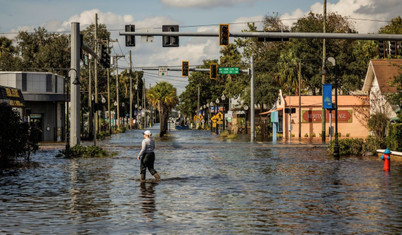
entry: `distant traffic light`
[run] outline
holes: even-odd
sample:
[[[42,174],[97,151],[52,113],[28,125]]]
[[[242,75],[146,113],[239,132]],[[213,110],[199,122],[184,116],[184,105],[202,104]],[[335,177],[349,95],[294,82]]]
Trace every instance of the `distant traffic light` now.
[[[221,46],[225,46],[229,45],[229,24],[220,24],[219,27],[219,45]]]
[[[189,76],[189,62],[187,61],[182,61],[182,76],[185,77]]]
[[[100,63],[104,68],[110,68],[110,57],[107,50],[107,46],[102,44],[101,46],[101,50]]]
[[[210,66],[210,79],[217,79],[217,64],[215,63],[211,63]]]
[[[135,36],[133,35],[126,35],[125,38],[126,47],[134,47],[135,45]],[[125,32],[135,32],[135,25],[125,25]]]
[[[162,46],[165,47],[179,47],[179,36],[163,36],[162,41]],[[162,25],[162,32],[179,32],[179,25]]]
[[[381,41],[378,41],[379,57],[380,58],[385,58],[386,56],[385,57],[385,52],[384,41],[380,40]]]

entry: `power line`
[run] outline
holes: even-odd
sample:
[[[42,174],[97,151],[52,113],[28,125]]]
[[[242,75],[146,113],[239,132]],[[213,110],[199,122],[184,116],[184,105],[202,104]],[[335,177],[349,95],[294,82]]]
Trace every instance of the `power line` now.
[[[365,21],[387,23],[391,22],[391,20],[379,19],[357,18],[353,17],[344,17],[344,18],[352,20]],[[219,23],[213,23],[211,24],[207,24],[189,25],[179,26],[182,28],[206,27],[215,26],[219,26]],[[266,21],[248,21],[246,22],[234,22],[228,23],[234,25],[239,24],[237,25],[252,23],[262,23]],[[53,33],[66,34],[71,33],[71,30],[65,30],[63,31],[49,31],[46,33]],[[278,18],[282,21],[293,21],[301,19],[302,18]],[[152,29],[162,29],[162,27],[156,27],[151,28],[147,27],[137,28],[137,30]],[[18,34],[20,31],[16,32],[0,32],[0,35],[11,34]],[[117,32],[125,30],[122,28],[120,29],[110,29],[107,31],[112,32]],[[26,31],[22,30],[21,32],[34,33],[36,32],[31,31]]]

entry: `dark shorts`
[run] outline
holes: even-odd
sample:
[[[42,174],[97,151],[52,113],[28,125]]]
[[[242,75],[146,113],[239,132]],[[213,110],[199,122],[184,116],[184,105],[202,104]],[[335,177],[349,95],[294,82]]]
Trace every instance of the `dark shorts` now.
[[[151,174],[153,175],[156,173],[157,173],[154,168],[155,155],[154,152],[149,152],[151,153],[144,153],[142,157],[141,158],[140,170],[141,174],[145,174],[146,173],[146,169],[148,169]]]

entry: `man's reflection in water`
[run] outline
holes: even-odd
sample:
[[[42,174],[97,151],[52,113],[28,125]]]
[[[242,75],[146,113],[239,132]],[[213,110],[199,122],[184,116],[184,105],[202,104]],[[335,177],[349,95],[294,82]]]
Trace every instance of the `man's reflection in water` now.
[[[156,211],[155,200],[155,191],[154,187],[158,184],[157,183],[149,182],[141,182],[140,185],[142,202],[141,202],[144,215],[147,219],[147,223],[153,220],[154,218],[154,212]]]

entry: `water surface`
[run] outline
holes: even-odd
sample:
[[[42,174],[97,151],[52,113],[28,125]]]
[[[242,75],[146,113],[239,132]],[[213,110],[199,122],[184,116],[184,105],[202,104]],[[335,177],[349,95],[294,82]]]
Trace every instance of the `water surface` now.
[[[54,157],[58,151],[40,151],[31,158],[38,166],[25,169],[3,171],[0,177],[0,232],[8,234],[18,233],[39,234],[225,234],[327,233],[348,234],[397,234],[402,232],[402,163],[393,162],[391,172],[387,174],[382,171],[383,162],[375,158],[351,157],[337,161],[328,156],[325,148],[302,145],[251,143],[246,139],[228,141],[221,139],[207,131],[172,131],[167,139],[155,138],[157,146],[155,167],[164,181],[156,182],[139,183],[139,163],[136,159],[142,139],[142,131],[134,130],[102,141],[100,145],[118,154],[111,158],[60,159]]]

